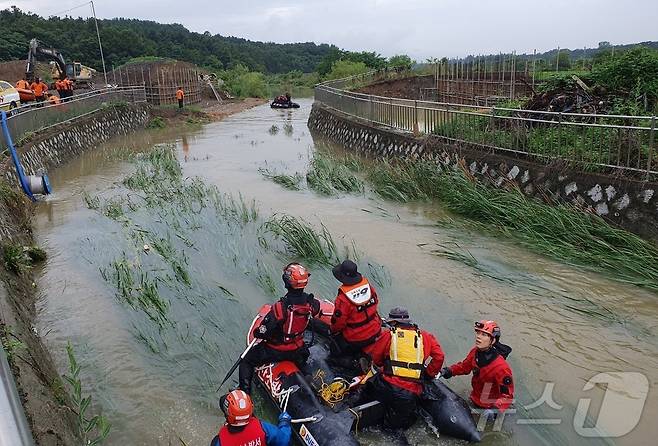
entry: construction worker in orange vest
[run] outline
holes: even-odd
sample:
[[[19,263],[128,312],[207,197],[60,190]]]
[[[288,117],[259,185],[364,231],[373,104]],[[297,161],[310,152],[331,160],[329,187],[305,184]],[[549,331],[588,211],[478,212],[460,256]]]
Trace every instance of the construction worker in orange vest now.
[[[22,79],[18,80],[16,84],[16,88],[21,89],[28,90],[30,89],[30,85],[27,81],[25,77]]]
[[[64,87],[65,95],[64,97],[66,101],[67,100],[71,97],[73,96],[74,92],[73,82],[69,78],[65,77],[62,81]]]
[[[48,89],[47,85],[43,82],[37,77],[33,83],[30,86],[34,93],[35,99],[38,102],[42,102],[45,100]]]
[[[62,82],[64,81],[59,79],[55,81],[55,86],[56,90],[59,95],[60,98],[64,98],[66,94],[65,91],[66,87],[64,82]]]
[[[179,108],[179,109],[183,109],[184,92],[181,86],[179,86],[177,91],[176,92],[176,98],[178,102]]]

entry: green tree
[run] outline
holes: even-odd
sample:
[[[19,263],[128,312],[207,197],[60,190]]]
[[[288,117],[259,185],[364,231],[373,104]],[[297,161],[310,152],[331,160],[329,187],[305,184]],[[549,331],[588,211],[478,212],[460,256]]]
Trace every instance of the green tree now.
[[[611,55],[595,64],[592,69],[592,77],[596,83],[612,93],[619,95],[628,96],[632,100],[644,103],[646,96],[647,108],[655,107],[658,100],[658,51],[649,48],[639,47],[631,50]]]
[[[347,60],[339,60],[334,63],[330,72],[327,77],[329,79],[338,79],[364,73],[368,71],[368,68],[365,63],[361,62],[354,62]]]
[[[390,57],[388,61],[388,65],[395,68],[400,67],[406,69],[411,69],[415,62],[407,55],[397,55]]]

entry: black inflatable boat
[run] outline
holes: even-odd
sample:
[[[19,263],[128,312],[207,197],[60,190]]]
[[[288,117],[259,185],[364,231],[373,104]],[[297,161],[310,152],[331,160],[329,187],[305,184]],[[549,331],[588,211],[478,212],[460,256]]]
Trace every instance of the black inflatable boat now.
[[[334,307],[332,302],[323,300],[321,318],[313,320],[314,326],[312,333],[307,332],[310,355],[308,362],[301,371],[294,363],[287,361],[265,365],[256,369],[256,381],[279,411],[286,410],[293,417],[293,431],[302,443],[311,446],[355,446],[360,444],[353,433],[364,428],[381,423],[383,419],[383,409],[377,400],[364,400],[364,386],[358,384],[362,377],[347,376],[342,369],[339,377],[336,369],[327,363],[329,347],[322,333],[327,333]],[[440,434],[478,443],[482,437],[477,430],[467,403],[441,382],[435,381],[427,385],[421,400],[421,407]],[[271,305],[263,305],[247,333],[247,344],[253,340],[253,333],[270,309]]]
[[[271,104],[271,108],[279,109],[283,109],[300,108],[300,104],[292,102],[291,101],[281,102],[274,100]]]

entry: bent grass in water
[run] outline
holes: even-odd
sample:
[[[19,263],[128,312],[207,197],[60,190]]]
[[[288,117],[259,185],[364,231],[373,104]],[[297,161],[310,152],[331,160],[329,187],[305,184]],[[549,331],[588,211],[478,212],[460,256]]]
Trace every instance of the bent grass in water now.
[[[259,168],[259,171],[263,176],[284,187],[291,190],[300,190],[300,184],[303,177],[298,173],[296,173],[293,175],[284,174],[267,168]]]
[[[265,230],[284,242],[288,250],[297,256],[310,262],[330,265],[339,261],[339,256],[332,236],[324,225],[319,233],[303,220],[285,214],[283,215],[275,215],[264,224]]]
[[[317,192],[326,195],[335,195],[340,192],[349,193],[362,193],[364,189],[364,185],[362,179],[354,173],[360,169],[360,165],[355,158],[346,156],[340,157],[323,150],[324,151],[316,151],[310,162],[309,169],[306,176],[308,186]]]
[[[366,177],[374,192],[383,198],[401,202],[437,200],[452,212],[479,222],[478,228],[498,231],[516,240],[525,247],[558,260],[596,271],[610,273],[615,280],[658,291],[658,247],[629,232],[612,226],[596,214],[584,212],[568,204],[549,205],[527,197],[518,189],[497,189],[472,180],[462,170],[443,167],[433,162],[383,161],[372,164],[366,173]],[[462,255],[451,250],[438,250],[433,254],[455,259],[463,263],[474,265],[477,261],[471,255]],[[335,156],[333,162],[350,162]],[[350,164],[345,164],[345,168],[350,169]]]

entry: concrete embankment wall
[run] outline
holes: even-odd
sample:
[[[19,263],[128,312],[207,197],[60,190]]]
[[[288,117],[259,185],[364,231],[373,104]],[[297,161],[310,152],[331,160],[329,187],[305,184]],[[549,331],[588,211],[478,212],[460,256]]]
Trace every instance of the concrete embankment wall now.
[[[24,144],[19,149],[21,160],[26,174],[34,174],[40,171],[47,171],[60,165],[76,157],[85,151],[93,148],[117,135],[126,135],[138,128],[143,128],[148,118],[148,108],[144,105],[126,105],[115,107],[110,107],[74,122],[60,125]],[[0,171],[7,180],[14,183],[16,171],[8,158],[0,168]]]
[[[62,381],[50,355],[34,325],[36,314],[35,304],[37,292],[31,270],[25,270],[18,274],[6,270],[0,248],[0,335],[13,343],[9,362],[13,372],[20,397],[36,443],[40,445],[77,445],[82,443],[76,433],[76,417],[69,407],[69,399]],[[116,135],[125,135],[139,128],[143,128],[149,116],[148,109],[144,104],[107,108],[74,122],[57,126],[39,135],[18,149],[27,174],[35,173],[42,169],[47,172],[110,139]],[[24,195],[18,185],[14,167],[10,160],[4,160],[0,166],[0,247],[8,245],[19,247],[34,245],[30,218],[34,206]]]
[[[550,202],[568,202],[576,204],[585,212],[595,213],[615,224],[654,242],[658,242],[658,183],[649,182],[573,170],[562,161],[544,165],[522,157],[515,157],[473,144],[459,142],[435,135],[415,137],[412,133],[396,131],[387,127],[377,126],[326,107],[316,102],[310,115],[308,124],[311,130],[348,149],[373,157],[397,158],[422,162],[436,162],[446,165],[455,165],[461,161],[477,179],[497,187],[509,187],[512,182],[526,195]]]

